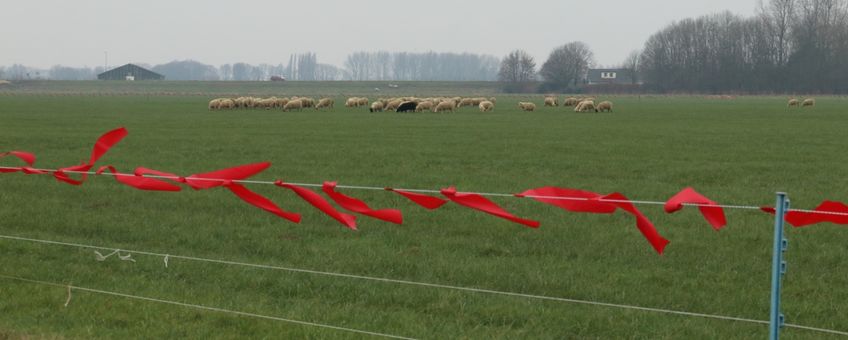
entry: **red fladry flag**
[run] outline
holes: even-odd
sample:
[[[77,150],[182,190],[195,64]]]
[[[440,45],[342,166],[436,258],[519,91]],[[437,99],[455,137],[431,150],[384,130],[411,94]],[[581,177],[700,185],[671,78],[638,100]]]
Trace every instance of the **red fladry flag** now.
[[[197,190],[208,189],[224,185],[226,181],[243,180],[267,169],[272,164],[269,162],[256,163],[238,166],[214,171],[205,173],[191,175],[185,178],[185,183]]]
[[[313,206],[332,218],[336,220],[350,229],[357,230],[356,223],[356,216],[342,213],[335,209],[328,201],[318,194],[308,189],[295,185],[283,182],[278,180],[274,184],[281,187],[289,189]]]
[[[6,152],[0,153],[0,158],[8,156],[13,156],[25,162],[28,166],[23,167],[19,167],[8,169],[0,169],[0,173],[11,173],[20,171],[26,174],[46,174],[46,171],[39,170],[32,168],[33,165],[36,159],[35,155],[31,153],[22,151],[10,151]]]
[[[300,223],[301,217],[299,214],[285,211],[280,208],[270,200],[248,189],[242,185],[226,180],[221,184],[232,192],[241,199],[246,202],[259,208],[296,223]]]
[[[116,180],[121,183],[140,190],[157,191],[180,191],[181,187],[164,181],[153,178],[149,178],[133,174],[126,174],[118,172],[113,166],[101,166],[96,173],[98,176],[107,170],[111,172]]]
[[[597,193],[575,189],[554,187],[543,187],[525,191],[515,196],[531,198],[538,201],[556,206],[568,211],[608,214],[613,213],[617,208],[625,211],[636,217],[636,226],[657,252],[661,255],[669,241],[663,238],[656,230],[652,222],[645,217],[625,196],[619,193],[615,193],[604,196]]]
[[[364,215],[397,224],[402,224],[402,215],[400,211],[395,209],[389,209],[373,210],[364,202],[360,200],[335,191],[336,182],[324,182],[322,188],[323,192],[328,195],[331,199],[344,209]]]
[[[843,225],[848,224],[848,205],[841,202],[835,201],[825,200],[812,211],[801,211],[791,210],[785,214],[785,221],[794,227],[802,227],[814,224],[822,223],[826,222]],[[761,210],[773,215],[777,212],[774,207],[761,207]]]
[[[57,180],[74,185],[81,185],[87,178],[87,174],[82,174],[80,180],[70,178],[66,172],[88,172],[102,156],[111,148],[128,135],[128,131],[123,127],[121,127],[110,131],[100,136],[95,143],[88,163],[67,167],[61,168],[54,172],[53,175]]]
[[[684,208],[684,203],[699,204],[698,208],[703,216],[712,226],[715,230],[719,230],[727,224],[724,211],[716,202],[709,199],[697,192],[692,187],[687,187],[669,199],[666,203],[663,209],[668,213],[673,213]]]
[[[449,188],[441,190],[441,194],[450,200],[458,204],[477,210],[517,223],[534,228],[538,228],[540,224],[538,221],[524,219],[514,216],[497,205],[493,202],[478,194],[470,193],[460,193],[456,191],[455,187],[449,187]]]
[[[432,210],[437,209],[449,201],[442,199],[438,197],[417,193],[399,190],[390,188],[386,188],[387,191],[392,191],[397,193],[405,197],[415,203],[427,209]]]

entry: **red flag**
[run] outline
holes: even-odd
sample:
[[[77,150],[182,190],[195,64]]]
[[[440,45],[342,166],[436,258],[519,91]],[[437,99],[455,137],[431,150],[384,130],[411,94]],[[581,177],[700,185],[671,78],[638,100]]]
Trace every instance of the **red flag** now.
[[[271,201],[263,196],[251,191],[242,185],[228,181],[220,183],[232,192],[242,200],[250,204],[293,222],[299,223],[302,217],[298,214],[284,211]]]
[[[180,187],[164,181],[130,174],[124,174],[117,172],[113,166],[101,166],[96,173],[99,175],[108,170],[112,173],[117,181],[124,184],[141,190],[158,191],[181,191]]]
[[[395,209],[389,209],[373,210],[364,202],[360,200],[335,191],[336,182],[324,182],[322,189],[329,197],[343,208],[347,210],[396,224],[402,224],[402,215],[400,211]]]
[[[538,221],[523,219],[517,217],[504,210],[493,202],[478,194],[468,193],[458,193],[454,187],[441,190],[442,195],[454,202],[467,207],[477,210],[517,223],[534,228],[538,228],[540,224]]]
[[[528,197],[538,201],[559,207],[568,211],[577,212],[602,213],[607,214],[612,213],[618,208],[626,211],[636,217],[637,228],[660,255],[669,241],[663,238],[656,230],[653,224],[623,195],[619,193],[615,193],[603,196],[597,193],[575,189],[552,187],[543,187],[525,191],[516,196],[523,197]],[[618,202],[610,202],[605,200],[620,201]]]
[[[31,153],[22,151],[10,151],[6,152],[0,153],[0,158],[11,155],[16,157],[28,164],[28,166],[8,169],[0,169],[0,173],[11,173],[20,171],[26,174],[45,174],[48,172],[34,169],[32,167],[36,159],[35,155]]]
[[[226,180],[240,180],[245,179],[265,170],[272,164],[268,162],[261,162],[263,163],[258,163],[243,165],[235,167],[218,170],[211,172],[191,175],[184,180],[188,185],[197,190],[204,189],[208,189],[224,185]]]
[[[556,206],[571,212],[585,212],[611,214],[616,210],[616,206],[609,203],[596,201],[603,196],[597,193],[574,189],[554,187],[540,187],[542,188],[531,189],[523,192],[516,196],[523,197],[528,197],[541,202]]]
[[[636,217],[637,221],[637,227],[643,235],[652,245],[659,254],[662,254],[665,247],[669,242],[658,233],[652,222],[645,217],[629,200],[628,198],[621,194],[616,192],[605,196],[600,199],[605,200],[614,200],[619,202],[609,202],[624,210]]]
[[[695,191],[692,187],[687,187],[667,201],[664,208],[667,213],[673,213],[683,208],[683,203],[701,204],[698,207],[701,213],[707,221],[707,222],[711,224],[715,230],[719,230],[726,225],[726,218],[723,209],[717,206],[718,204]]]
[[[794,227],[802,227],[814,224],[827,222],[837,224],[848,224],[848,205],[841,202],[825,200],[812,211],[801,211],[791,210],[785,214],[785,221]],[[773,215],[777,212],[774,207],[761,207],[761,210]]]
[[[66,172],[67,171],[88,172],[101,157],[112,147],[129,134],[124,127],[121,127],[110,131],[100,136],[95,143],[89,162],[79,165],[61,168],[53,173],[55,179],[73,185],[81,185],[87,178],[87,174],[82,174],[81,179],[77,180],[70,178]]]
[[[311,190],[298,186],[277,180],[274,184],[291,190],[303,199],[327,215],[338,221],[350,229],[357,230],[356,224],[355,220],[357,216],[342,213],[337,210],[324,198]]]
[[[449,201],[440,198],[428,195],[417,193],[393,189],[391,188],[386,188],[386,190],[395,192],[403,196],[417,204],[427,209],[432,210],[437,209]]]

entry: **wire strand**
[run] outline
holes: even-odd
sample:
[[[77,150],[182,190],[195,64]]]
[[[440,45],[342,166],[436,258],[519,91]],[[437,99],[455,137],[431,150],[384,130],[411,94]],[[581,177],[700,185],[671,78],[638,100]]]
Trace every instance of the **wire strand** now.
[[[332,272],[258,264],[247,263],[232,261],[151,252],[121,249],[122,252],[160,257],[173,258],[196,261],[257,268],[346,278],[415,286],[445,289],[478,293],[525,298],[539,300],[562,302],[632,310],[645,311],[694,317],[763,324],[769,324],[769,321],[737,317],[656,308],[585,300],[510,292],[479,288],[456,286],[444,284],[430,283],[412,281]],[[87,245],[81,244],[4,235],[0,235],[0,239],[7,239],[56,245],[60,245],[91,249],[113,250],[118,248]],[[839,334],[848,335],[846,332],[794,325],[786,325],[790,327]]]
[[[0,274],[0,278],[64,288],[68,288],[68,291],[75,290],[96,293],[133,299],[161,303],[179,306],[232,314],[292,323],[301,325],[317,327],[356,333],[388,338],[401,339],[415,339],[407,337],[342,327],[278,317],[231,310],[220,308],[153,298],[115,292],[77,286],[60,284],[51,282],[30,279]]]

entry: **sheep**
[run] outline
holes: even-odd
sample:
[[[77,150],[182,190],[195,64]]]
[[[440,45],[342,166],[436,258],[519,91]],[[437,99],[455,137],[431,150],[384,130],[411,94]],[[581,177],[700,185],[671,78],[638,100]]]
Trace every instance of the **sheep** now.
[[[474,106],[472,98],[461,98],[458,103],[457,105],[458,109],[459,107],[470,106]]]
[[[379,112],[383,111],[383,107],[384,107],[383,103],[380,101],[376,101],[372,103],[369,109],[369,112]]]
[[[447,100],[441,102],[433,108],[433,112],[442,112],[447,111],[454,112],[454,110],[456,106],[455,102],[452,100]]]
[[[334,100],[331,98],[321,98],[315,106],[316,111],[317,110],[321,108],[333,108],[334,104]]]
[[[574,111],[577,112],[586,112],[593,111],[598,112],[597,108],[595,106],[594,101],[590,100],[585,100],[580,102],[580,103],[576,105]]]
[[[579,102],[578,98],[572,97],[570,97],[565,99],[563,105],[566,107],[576,106]]]
[[[803,107],[808,107],[806,106],[813,107],[815,106],[815,99],[811,98],[808,98],[804,100],[801,105]]]
[[[289,102],[289,99],[287,98],[279,98],[276,100],[275,107],[282,108]]]
[[[283,108],[284,109],[282,110],[287,112],[291,110],[295,110],[295,109],[299,111],[304,107],[302,101],[299,99],[289,101]]]
[[[359,98],[355,97],[351,97],[347,99],[345,103],[345,107],[358,107],[359,105]]]
[[[558,99],[555,97],[545,97],[544,102],[544,106],[546,107],[550,106],[553,107],[557,107],[558,105]]]
[[[603,101],[598,104],[596,108],[596,112],[612,112],[613,107],[613,103],[610,101]]]
[[[385,110],[390,111],[396,110],[398,107],[399,106],[401,105],[402,101],[398,99],[396,99],[389,102],[385,105]]]
[[[495,97],[491,97],[487,100],[493,103],[494,104],[496,103],[496,99]]]
[[[796,98],[790,98],[788,102],[788,106],[789,108],[794,107],[792,106],[798,107],[800,103]]]
[[[267,109],[265,110],[272,109],[276,104],[276,98],[268,98],[264,99],[259,100],[259,107],[263,108]]]
[[[533,111],[536,109],[536,105],[534,103],[530,102],[520,102],[519,101],[518,106],[521,110],[528,111]]]
[[[314,107],[315,105],[315,101],[313,98],[305,97],[300,98],[300,99],[302,103],[302,107],[305,108]]]
[[[218,110],[220,107],[220,103],[221,99],[219,97],[218,99],[214,99],[209,102],[208,107],[209,110]]]
[[[369,103],[369,99],[366,97],[362,97],[358,98],[358,105],[363,106],[367,106]]]
[[[231,109],[235,107],[235,102],[231,99],[227,98],[223,98],[219,103],[219,108],[222,109]]]
[[[494,104],[490,101],[486,100],[479,102],[478,106],[481,112],[488,112],[493,111],[494,107]]]
[[[396,112],[413,112],[415,111],[417,107],[417,103],[414,101],[405,101],[400,104],[396,110]]]
[[[419,103],[418,103],[415,109],[416,112],[428,111],[432,109],[434,103],[431,101],[423,101]]]

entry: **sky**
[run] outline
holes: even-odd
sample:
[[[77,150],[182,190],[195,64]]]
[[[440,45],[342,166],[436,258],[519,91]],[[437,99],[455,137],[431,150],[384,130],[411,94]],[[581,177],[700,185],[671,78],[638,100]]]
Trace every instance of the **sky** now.
[[[256,0],[225,1],[205,0],[38,0],[34,1],[15,1],[5,5],[0,15],[3,31],[0,35],[0,65],[7,66],[17,63],[45,69],[57,64],[76,67],[117,66],[132,62],[159,64],[175,60],[191,59],[216,66],[234,62],[287,64],[291,53],[316,52],[319,62],[342,66],[347,55],[354,51],[465,52],[493,55],[500,58],[515,49],[523,49],[535,57],[540,66],[553,49],[571,41],[585,41],[594,52],[596,63],[600,66],[618,65],[631,51],[641,48],[650,35],[676,20],[729,10],[743,16],[752,16],[759,0],[610,0],[558,1],[525,0],[517,1],[445,0],[410,1],[396,0],[359,0],[264,1]]]

